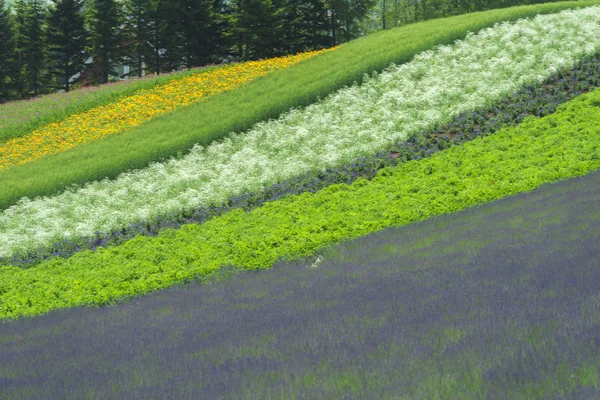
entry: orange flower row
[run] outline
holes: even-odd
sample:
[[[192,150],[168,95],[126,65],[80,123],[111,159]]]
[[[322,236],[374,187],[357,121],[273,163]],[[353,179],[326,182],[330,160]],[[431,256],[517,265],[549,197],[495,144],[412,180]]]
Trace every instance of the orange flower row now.
[[[0,146],[0,169],[31,162],[44,156],[57,153],[74,147],[80,144],[112,134],[122,132],[160,115],[192,104],[220,92],[234,89],[249,81],[274,70],[281,69],[330,49],[317,51],[307,52],[296,55],[230,65],[175,80],[156,88],[143,90],[131,96],[106,105],[95,108],[79,114],[74,114],[59,122],[52,123],[36,130],[23,137],[13,139]]]

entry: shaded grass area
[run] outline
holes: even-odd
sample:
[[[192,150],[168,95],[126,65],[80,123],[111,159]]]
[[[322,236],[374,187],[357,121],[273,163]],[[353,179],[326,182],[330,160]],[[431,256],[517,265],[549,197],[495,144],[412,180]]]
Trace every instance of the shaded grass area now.
[[[200,275],[209,276],[226,265],[242,265],[249,269],[270,268],[273,263],[282,259],[299,259],[331,244],[358,237],[393,226],[405,225],[439,215],[450,213],[519,193],[533,190],[545,183],[583,175],[600,168],[600,89],[560,106],[555,114],[539,119],[529,118],[516,128],[510,127],[494,134],[435,154],[429,158],[408,162],[396,168],[384,168],[371,182],[361,178],[351,185],[335,184],[315,193],[305,193],[269,203],[248,213],[238,209],[200,225],[188,224],[177,230],[167,230],[154,237],[138,237],[120,246],[78,253],[67,259],[55,258],[32,268],[0,266],[0,318],[8,318],[45,313],[53,309],[89,304],[109,304],[122,297],[139,295],[192,279]]]
[[[83,112],[130,96],[142,90],[154,88],[184,77],[210,71],[227,66],[210,66],[154,76],[150,75],[139,79],[135,79],[73,90],[69,92],[50,94],[27,100],[16,101],[0,104],[0,144],[14,138],[23,136],[44,125],[63,120],[70,115]]]
[[[574,68],[556,72],[539,84],[527,85],[516,92],[502,98],[492,106],[461,114],[451,122],[440,126],[430,132],[421,132],[408,140],[396,143],[387,151],[378,153],[368,157],[361,157],[339,167],[305,174],[273,185],[258,193],[245,193],[230,199],[226,204],[219,204],[192,210],[185,210],[178,214],[165,215],[153,220],[141,221],[110,232],[97,232],[94,236],[64,240],[49,247],[9,257],[0,257],[0,265],[30,266],[57,256],[66,258],[82,250],[119,245],[137,236],[155,236],[164,229],[177,228],[186,223],[202,223],[233,209],[241,208],[248,212],[267,202],[306,192],[314,192],[336,183],[350,184],[359,178],[372,179],[380,169],[397,166],[401,163],[428,157],[439,151],[480,137],[489,135],[507,126],[516,126],[529,116],[543,117],[555,112],[557,107],[579,95],[594,89],[600,85],[600,54],[594,54],[583,58]]]
[[[600,396],[598,385],[600,370],[600,247],[600,170],[586,176],[541,187],[537,190],[400,228],[393,228],[322,250],[319,257],[275,265],[270,272],[228,268],[204,284],[180,286],[101,309],[80,308],[53,312],[44,316],[0,323],[0,398],[16,398],[157,398],[288,399],[343,398],[588,399]]]
[[[0,209],[5,209],[22,197],[34,197],[56,193],[71,185],[106,178],[113,178],[126,170],[146,167],[150,162],[163,160],[188,150],[195,144],[205,145],[225,137],[232,132],[243,132],[257,122],[277,117],[283,112],[315,102],[319,98],[356,81],[362,81],[364,74],[382,70],[393,62],[398,64],[409,61],[415,54],[439,44],[447,44],[464,37],[470,31],[476,31],[499,22],[597,4],[597,1],[579,1],[526,6],[482,12],[423,22],[373,34],[346,44],[334,52],[317,56],[309,61],[302,62],[285,70],[270,74],[268,79],[258,79],[237,90],[215,96],[207,101],[156,119],[125,133],[81,146],[76,149],[46,157],[34,162],[0,172]]]

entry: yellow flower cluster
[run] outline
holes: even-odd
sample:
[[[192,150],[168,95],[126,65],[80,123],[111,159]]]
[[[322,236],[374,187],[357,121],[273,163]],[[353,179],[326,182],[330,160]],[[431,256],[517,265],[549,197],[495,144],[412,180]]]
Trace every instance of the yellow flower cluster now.
[[[322,50],[302,53],[295,55],[223,66],[223,67],[173,80],[166,84],[155,88],[143,90],[134,95],[100,107],[78,114],[74,114],[59,122],[49,124],[25,136],[8,141],[0,146],[0,169],[33,161],[47,155],[54,154],[72,148],[77,145],[112,134],[125,131],[155,117],[199,101],[217,93],[234,89],[249,81],[274,70],[282,69],[322,52],[333,49]]]

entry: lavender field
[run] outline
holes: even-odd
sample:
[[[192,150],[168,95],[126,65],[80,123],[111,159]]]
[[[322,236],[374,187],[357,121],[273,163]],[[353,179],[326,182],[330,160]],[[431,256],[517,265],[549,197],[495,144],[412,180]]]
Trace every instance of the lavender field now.
[[[537,190],[404,227],[390,229],[326,249],[320,256],[298,262],[276,264],[270,271],[254,272],[234,268],[224,269],[214,281],[180,286],[108,307],[59,310],[34,318],[0,322],[0,398],[127,399],[234,399],[393,398],[586,399],[599,397],[600,315],[600,170],[584,177],[543,186]]]

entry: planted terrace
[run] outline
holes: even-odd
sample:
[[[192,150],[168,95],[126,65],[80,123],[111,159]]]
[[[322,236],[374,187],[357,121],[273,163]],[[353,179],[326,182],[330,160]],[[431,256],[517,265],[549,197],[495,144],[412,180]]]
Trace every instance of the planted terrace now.
[[[215,397],[254,398],[369,397],[560,398],[597,397],[599,378],[597,246],[600,220],[597,198],[600,138],[600,91],[598,87],[598,7],[591,7],[519,20],[515,19],[587,4],[577,2],[516,8],[444,20],[434,42],[408,41],[427,48],[388,47],[381,59],[362,60],[363,73],[385,69],[302,109],[263,109],[265,118],[253,126],[230,125],[227,138],[212,139],[174,158],[94,184],[97,164],[90,164],[83,186],[63,191],[71,178],[69,174],[43,198],[26,200],[32,194],[7,180],[1,232],[0,303],[0,351],[0,377],[0,398],[27,392],[32,397]],[[71,159],[75,167],[84,153],[140,132],[161,136],[151,129],[179,126],[191,112],[208,113],[214,103],[264,84],[285,85],[286,73],[315,67],[349,53],[350,45],[266,75],[237,89],[121,133],[0,172],[0,178]],[[99,203],[136,199],[136,185],[123,186],[93,200],[84,200],[89,187],[105,187],[150,173],[151,180],[177,181],[169,195],[150,193],[145,222],[134,207],[126,212]],[[225,188],[224,195],[208,200],[199,195],[213,180]],[[454,23],[483,28],[503,18],[509,21],[473,34],[461,33]],[[249,167],[240,161],[241,178],[228,172],[237,156],[259,161]],[[395,32],[433,31],[439,20]],[[268,157],[289,151],[293,174],[283,168],[286,160]],[[90,237],[88,228],[102,219],[111,223]],[[381,66],[381,60],[394,56],[410,62]],[[200,182],[201,162],[214,165]],[[64,359],[57,355],[66,348],[80,358]],[[460,64],[461,58],[480,61],[480,66]],[[329,90],[352,74],[329,81]],[[172,287],[192,280],[202,285]],[[346,136],[334,136],[332,131],[347,129]],[[169,155],[170,143],[157,140]],[[64,214],[51,214],[64,202]],[[187,204],[178,193],[192,193]],[[188,162],[187,174],[175,168]],[[324,146],[330,153],[310,153]]]

